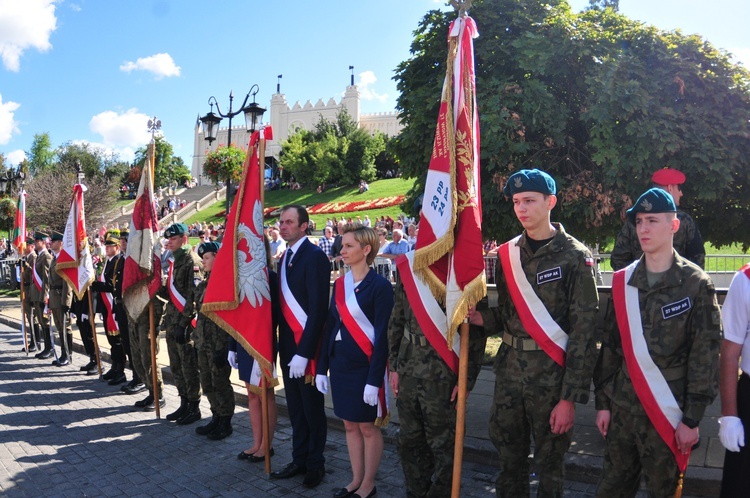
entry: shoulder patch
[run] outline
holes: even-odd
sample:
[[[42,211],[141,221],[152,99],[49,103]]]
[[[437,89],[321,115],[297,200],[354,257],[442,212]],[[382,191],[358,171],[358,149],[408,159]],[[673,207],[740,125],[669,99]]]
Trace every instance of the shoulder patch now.
[[[692,308],[692,305],[690,297],[687,297],[683,299],[666,305],[661,308],[663,319],[669,319],[682,314],[686,312]]]
[[[538,285],[562,279],[562,270],[560,266],[558,267],[542,271],[537,273],[536,280]]]

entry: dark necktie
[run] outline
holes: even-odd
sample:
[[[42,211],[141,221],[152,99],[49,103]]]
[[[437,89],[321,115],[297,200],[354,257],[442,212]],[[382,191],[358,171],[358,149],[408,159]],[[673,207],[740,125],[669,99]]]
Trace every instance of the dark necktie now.
[[[291,266],[292,258],[294,254],[293,250],[291,248],[287,250],[287,259],[286,257],[287,267],[290,268]]]

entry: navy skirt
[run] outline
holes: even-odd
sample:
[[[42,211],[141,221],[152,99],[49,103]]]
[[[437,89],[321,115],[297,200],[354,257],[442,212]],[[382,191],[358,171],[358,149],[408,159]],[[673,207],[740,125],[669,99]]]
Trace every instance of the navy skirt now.
[[[361,423],[366,422],[375,422],[377,415],[377,407],[366,404],[363,400],[364,388],[366,384],[370,366],[364,353],[359,352],[354,359],[346,354],[336,354],[337,349],[341,350],[338,340],[330,359],[329,368],[330,372],[331,392],[335,416],[344,420]]]

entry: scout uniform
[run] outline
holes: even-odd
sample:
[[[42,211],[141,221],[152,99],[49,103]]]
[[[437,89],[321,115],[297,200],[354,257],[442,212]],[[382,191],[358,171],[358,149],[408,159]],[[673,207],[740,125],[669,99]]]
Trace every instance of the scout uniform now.
[[[486,335],[502,333],[502,343],[496,355],[494,370],[496,377],[494,396],[489,428],[490,438],[499,452],[500,473],[496,483],[497,496],[520,497],[529,496],[529,471],[530,435],[534,440],[534,461],[539,481],[538,496],[562,496],[564,480],[564,456],[571,443],[571,431],[555,435],[550,429],[551,412],[561,400],[577,403],[587,403],[595,352],[594,334],[598,301],[591,253],[582,243],[566,233],[562,225],[552,222],[555,232],[551,239],[544,241],[531,240],[525,232],[499,248],[496,274],[498,306],[481,312]],[[546,195],[556,195],[555,181],[547,174],[538,170],[522,170],[510,176],[503,192],[508,197],[525,192],[536,192]]]
[[[721,323],[714,286],[707,274],[674,251],[671,268],[661,274],[649,273],[644,256],[613,276],[613,316],[608,317],[594,378],[597,410],[610,410],[610,417],[604,466],[596,496],[634,496],[639,489],[641,473],[645,475],[649,496],[670,496],[675,492],[679,473],[687,464],[688,456],[676,449],[675,430],[681,422],[691,429],[697,427],[716,394]],[[676,212],[676,206],[668,192],[654,188],[646,192],[627,213],[632,223],[639,212],[655,213]]]
[[[49,308],[51,312],[60,338],[60,342],[62,353],[58,360],[53,361],[53,365],[62,366],[69,364],[72,359],[72,330],[67,315],[72,303],[72,297],[73,293],[67,282],[56,272],[57,262],[57,254],[55,254],[49,269]],[[53,231],[51,235],[51,241],[63,241],[63,234],[59,232]]]
[[[167,281],[161,292],[167,302],[162,327],[166,332],[166,339],[171,369],[181,400],[181,405],[177,410],[166,416],[167,420],[175,421],[182,426],[201,419],[200,408],[201,388],[196,350],[191,336],[193,329],[191,323],[195,313],[194,299],[196,286],[203,278],[202,263],[196,254],[192,252],[189,245],[185,244],[177,250],[173,252],[168,262],[169,270]],[[177,223],[168,227],[164,233],[164,237],[181,236],[188,234],[188,227],[183,223]]]
[[[703,269],[705,262],[705,250],[702,238],[695,221],[689,214],[678,209],[677,216],[680,221],[679,230],[674,234],[673,245],[678,253]],[[634,223],[630,221],[626,221],[618,235],[610,259],[612,267],[616,271],[623,268],[641,257],[643,253],[639,242]],[[686,177],[682,172],[671,168],[663,168],[653,174],[652,181],[655,185],[665,186],[670,185],[681,185],[685,183]]]
[[[405,479],[408,498],[450,496],[451,490],[456,418],[455,404],[449,400],[458,380],[456,369],[450,367],[424,335],[406,295],[403,284],[400,280],[394,292],[394,305],[388,326],[389,370],[398,374],[397,406],[400,424],[398,439],[398,448]],[[468,391],[473,388],[481,366],[486,341],[477,327],[471,325],[469,349]]]
[[[44,349],[34,357],[41,359],[47,359],[53,355],[49,319],[46,313],[49,296],[49,270],[52,260],[52,255],[45,247],[36,253],[36,259],[32,273],[32,284],[30,290],[29,296],[33,305],[37,321],[40,325],[44,339]],[[34,237],[35,241],[45,241],[48,237],[46,233],[36,232]]]
[[[215,323],[202,314],[198,313],[193,337],[198,354],[201,387],[210,404],[212,415],[211,421],[206,425],[196,428],[196,433],[200,435],[207,435],[209,439],[216,440],[223,439],[233,433],[231,422],[235,407],[234,391],[230,381],[231,367],[227,360],[229,348],[230,336]],[[210,274],[206,273],[206,279],[198,284],[195,293],[196,311],[200,311]],[[215,242],[204,242],[198,246],[197,254],[201,259],[206,252],[217,253],[220,246]]]

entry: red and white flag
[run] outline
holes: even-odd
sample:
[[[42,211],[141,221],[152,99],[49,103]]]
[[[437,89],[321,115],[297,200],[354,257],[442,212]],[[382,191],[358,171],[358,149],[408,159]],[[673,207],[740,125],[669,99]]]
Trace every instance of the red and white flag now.
[[[17,205],[17,210],[15,215],[13,233],[13,241],[11,241],[21,255],[26,244],[26,194],[25,190],[20,190]]]
[[[154,142],[149,145],[147,159],[144,164],[131,222],[123,274],[123,301],[129,315],[134,321],[142,314],[151,299],[158,291],[161,285],[161,246],[158,234],[159,230],[154,199],[153,180]]]
[[[458,326],[464,319],[469,309],[486,295],[486,285],[481,228],[481,204],[479,166],[479,120],[476,104],[473,41],[478,35],[476,24],[471,17],[465,16],[452,21],[449,31],[449,55],[433,149],[426,180],[419,231],[413,263],[414,272],[427,284],[438,301],[445,304],[449,347]],[[419,296],[409,296],[411,301]]]
[[[251,137],[241,181],[228,218],[222,244],[217,254],[204,297],[201,312],[235,338],[254,358],[271,387],[279,382],[273,376],[274,364],[271,293],[268,273],[266,249],[263,241],[262,168],[259,158],[264,156],[265,141],[272,138],[271,128],[267,126],[264,130],[254,132]]]
[[[88,189],[80,183],[73,186],[73,194],[69,216],[67,220],[60,253],[57,258],[56,271],[69,285],[76,295],[78,299],[82,299],[86,291],[95,278],[91,252],[89,248],[85,225],[84,202],[84,192]]]

